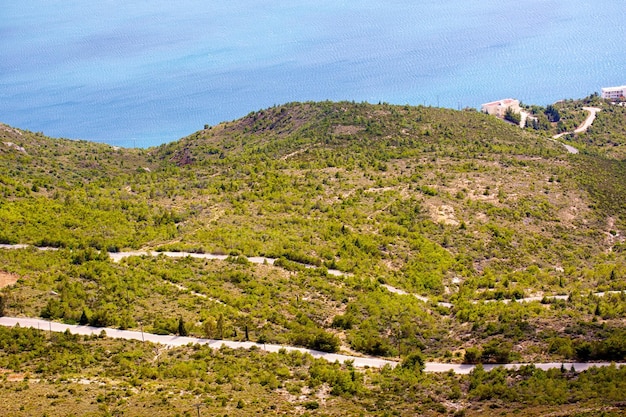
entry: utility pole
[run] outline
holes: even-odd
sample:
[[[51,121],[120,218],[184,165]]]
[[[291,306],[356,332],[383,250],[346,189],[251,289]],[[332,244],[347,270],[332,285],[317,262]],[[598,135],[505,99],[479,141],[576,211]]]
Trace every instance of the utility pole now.
[[[202,403],[196,403],[198,404],[194,404],[193,407],[196,407],[197,411],[197,416],[200,417],[200,407],[204,406],[203,405]]]

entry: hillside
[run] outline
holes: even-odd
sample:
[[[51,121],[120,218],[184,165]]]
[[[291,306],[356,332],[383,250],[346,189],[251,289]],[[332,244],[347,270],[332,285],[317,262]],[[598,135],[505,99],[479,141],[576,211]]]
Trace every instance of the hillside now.
[[[418,354],[434,360],[478,362],[590,360],[626,360],[624,339],[626,296],[615,293],[626,289],[624,241],[626,182],[620,152],[606,152],[607,143],[617,143],[626,121],[623,108],[607,106],[589,132],[565,139],[582,150],[575,156],[550,139],[553,131],[523,130],[479,112],[381,104],[323,102],[289,104],[251,113],[241,119],[206,128],[176,142],[144,150],[115,148],[100,144],[56,139],[6,126],[0,127],[0,243],[54,247],[58,250],[0,249],[0,272],[18,281],[3,291],[4,313],[135,329],[176,334],[182,321],[189,333],[216,338],[257,340],[403,359]],[[225,260],[136,256],[113,262],[106,252],[135,250],[178,251],[231,255]],[[577,121],[580,102],[561,103],[561,113]],[[259,255],[275,260],[271,265],[247,261]]]

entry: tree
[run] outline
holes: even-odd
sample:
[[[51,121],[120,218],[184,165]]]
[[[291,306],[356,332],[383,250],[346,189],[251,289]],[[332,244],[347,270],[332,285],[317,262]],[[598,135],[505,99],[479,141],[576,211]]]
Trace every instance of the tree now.
[[[486,362],[504,363],[508,363],[511,359],[512,343],[501,339],[492,339],[483,346],[482,360]]]
[[[504,115],[504,119],[508,121],[516,124],[519,125],[521,121],[521,116],[518,112],[514,112],[512,108],[508,107],[510,108],[507,108]]]
[[[218,317],[216,325],[217,329],[217,339],[223,339],[224,325],[224,319],[222,314],[220,313]]]
[[[425,367],[425,361],[420,351],[411,353],[407,356],[401,364],[402,368],[414,371],[421,373]]]
[[[211,318],[209,318],[205,320],[203,325],[205,336],[210,339],[214,337],[216,329],[216,325],[215,321]]]
[[[83,310],[81,316],[79,320],[79,324],[81,325],[85,325],[89,324],[89,320],[88,318],[85,310]]]
[[[478,363],[481,359],[482,355],[482,351],[478,348],[474,347],[471,347],[466,349],[464,357],[464,363],[473,364]]]
[[[599,301],[596,305],[596,307],[594,313],[595,316],[601,316],[602,314],[602,312]]]
[[[532,119],[532,126],[534,130],[549,130],[551,127],[550,122],[546,115],[542,113],[534,113],[534,115]]]
[[[179,319],[178,328],[178,332],[179,336],[183,336],[183,337],[188,335],[188,333],[183,320],[182,316],[180,316]]]
[[[547,117],[550,122],[556,122],[560,121],[560,114],[556,108],[552,105],[548,105],[544,113]]]
[[[118,307],[114,304],[108,303],[101,306],[94,311],[89,321],[91,326],[98,327],[103,327],[114,326],[118,324],[119,320]]]
[[[0,317],[3,317],[5,313],[6,299],[4,295],[0,295]]]

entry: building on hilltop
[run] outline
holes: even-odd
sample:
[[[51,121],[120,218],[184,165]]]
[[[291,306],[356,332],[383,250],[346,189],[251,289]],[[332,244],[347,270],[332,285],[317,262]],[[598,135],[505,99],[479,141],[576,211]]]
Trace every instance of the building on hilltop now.
[[[486,103],[481,105],[481,111],[488,114],[503,118],[506,112],[509,108],[515,113],[520,113],[521,109],[519,100],[509,98],[488,103]]]
[[[604,99],[623,99],[626,95],[626,85],[622,85],[624,86],[602,88],[601,91],[601,97]]]

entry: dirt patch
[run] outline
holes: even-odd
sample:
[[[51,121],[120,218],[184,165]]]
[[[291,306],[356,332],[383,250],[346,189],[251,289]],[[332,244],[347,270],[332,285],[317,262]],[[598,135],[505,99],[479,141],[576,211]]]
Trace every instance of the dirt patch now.
[[[303,148],[305,149],[298,150],[281,157],[281,160],[286,160],[290,158],[299,154],[307,152],[310,149],[308,148]]]
[[[365,128],[359,126],[349,125],[336,125],[333,129],[333,134],[338,135],[353,135],[357,133],[365,130]]]
[[[9,382],[20,382],[24,380],[26,376],[25,374],[21,373],[17,373],[12,371],[8,369],[0,368],[0,377],[4,375],[6,375],[6,381]]]
[[[444,205],[446,204],[438,206],[430,206],[430,212],[431,216],[436,223],[442,223],[446,225],[457,226],[459,225],[459,221],[456,219],[454,209],[451,205]]]
[[[19,130],[12,128],[9,126],[3,123],[0,123],[0,130],[15,134],[15,135],[20,136],[22,136],[22,134]]]
[[[8,273],[3,271],[0,271],[0,288],[2,288],[13,285],[17,282],[19,278],[17,275]]]

